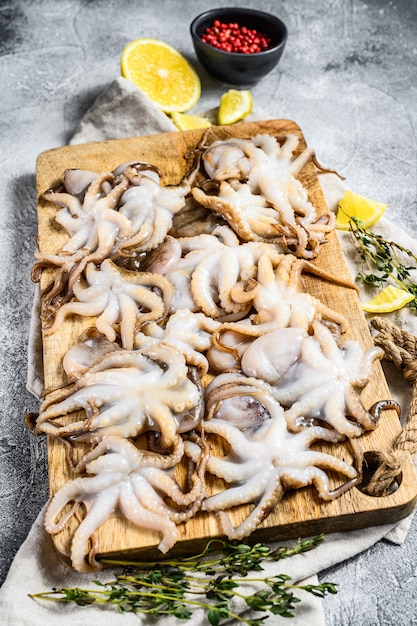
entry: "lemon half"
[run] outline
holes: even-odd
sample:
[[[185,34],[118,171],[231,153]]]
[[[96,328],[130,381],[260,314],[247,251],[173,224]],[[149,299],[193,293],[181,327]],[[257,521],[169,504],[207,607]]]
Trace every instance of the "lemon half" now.
[[[372,200],[364,197],[349,190],[347,190],[338,205],[338,210],[336,220],[336,228],[342,230],[349,230],[349,226],[352,217],[357,218],[360,222],[361,228],[367,228],[374,224],[383,214],[387,208],[387,204]]]
[[[403,307],[414,299],[413,294],[403,289],[390,285],[385,288],[372,299],[362,305],[362,309],[367,312],[374,313],[388,313],[399,309]]]
[[[221,96],[218,112],[218,123],[221,125],[226,125],[235,123],[250,114],[252,110],[253,102],[251,92],[248,90],[238,90],[232,89]]]
[[[141,38],[132,41],[123,50],[121,60],[121,70],[122,76],[130,80],[135,84],[164,112],[183,112],[192,108],[200,98],[201,92],[201,85],[199,77],[195,70],[181,54],[172,46],[160,40],[149,38]]]

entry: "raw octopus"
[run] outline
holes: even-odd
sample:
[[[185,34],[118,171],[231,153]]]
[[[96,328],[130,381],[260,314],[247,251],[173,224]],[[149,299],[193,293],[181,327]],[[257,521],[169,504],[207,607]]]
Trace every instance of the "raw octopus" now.
[[[279,253],[274,246],[261,242],[249,242],[241,244],[232,231],[223,225],[215,229],[212,234],[203,234],[195,237],[181,238],[179,242],[184,256],[178,260],[173,269],[164,274],[174,287],[173,310],[184,307],[194,311],[201,311],[207,316],[225,321],[245,318],[253,306],[258,313],[253,318],[255,324],[263,323],[266,317],[275,327],[300,324],[307,327],[316,316],[320,314],[346,327],[347,323],[344,317],[301,289],[301,272],[308,272],[333,283],[356,289],[351,282],[331,275],[306,260],[298,259],[293,255]]]
[[[41,406],[35,432],[42,432],[62,438],[93,441],[107,434],[116,434],[129,439],[149,430],[156,430],[161,433],[161,441],[164,447],[170,448],[185,418],[187,425],[190,414],[195,415],[194,426],[201,418],[203,409],[201,387],[191,379],[184,357],[168,345],[152,345],[139,350],[116,350],[107,353],[82,372],[75,382],[49,395]],[[55,419],[75,412],[84,409],[85,418],[65,425],[56,424]]]
[[[241,539],[252,533],[281,499],[286,489],[292,489],[313,484],[316,488],[320,497],[325,500],[334,499],[357,483],[358,473],[352,465],[332,455],[310,450],[311,444],[318,440],[340,442],[340,435],[334,431],[318,426],[313,426],[295,434],[288,432],[283,408],[271,395],[265,394],[263,398],[263,404],[269,417],[254,426],[243,429],[228,420],[214,417],[203,423],[204,432],[214,434],[226,440],[232,452],[224,457],[210,456],[206,467],[210,473],[226,481],[227,485],[224,490],[209,496],[202,503],[202,510],[218,512],[222,532],[230,539]],[[255,506],[242,523],[236,529],[232,525],[226,511],[236,505],[256,502]],[[331,489],[329,479],[325,470],[334,470],[348,479],[338,488]],[[187,453],[197,458],[199,450],[193,442],[185,442]],[[251,384],[246,390],[243,384],[240,390],[242,395],[251,394]],[[227,407],[222,413],[228,415]]]
[[[261,241],[275,244],[284,252],[291,252],[298,257],[313,258],[317,256],[321,246],[326,240],[326,235],[335,227],[335,217],[333,213],[317,216],[315,208],[309,200],[307,191],[296,177],[315,153],[308,147],[295,158],[293,155],[298,146],[298,136],[289,134],[281,146],[275,137],[268,135],[259,135],[251,139],[232,139],[215,141],[204,150],[202,158],[207,176],[212,180],[218,182],[213,193],[206,193],[202,188],[194,187],[191,192],[197,202],[222,216],[232,227],[243,241]]]
[[[85,269],[85,277],[86,283],[81,282],[81,276],[73,286],[73,293],[76,299],[62,305],[59,309],[51,326],[44,328],[44,334],[52,334],[60,328],[66,318],[71,315],[96,316],[95,327],[110,341],[115,341],[117,336],[116,327],[120,329],[119,334],[123,348],[132,349],[136,332],[146,323],[152,320],[159,322],[166,318],[171,305],[173,290],[168,280],[158,273],[140,272],[132,272],[117,266],[109,259],[105,259],[98,268],[92,263],[88,263]]]
[[[60,268],[53,282],[42,293],[42,319],[48,323],[54,318],[57,308],[72,298],[74,285],[89,263],[98,264],[108,258],[114,260],[140,254],[155,247],[163,241],[172,224],[172,217],[184,204],[184,197],[189,190],[189,185],[185,180],[178,187],[161,187],[160,177],[153,166],[139,162],[125,165],[112,172],[104,172],[98,175],[80,170],[67,170],[63,176],[64,189],[51,189],[43,194],[44,199],[61,207],[54,219],[69,233],[69,239],[56,254],[36,252],[37,261],[33,266],[32,277],[35,282],[39,282],[42,271],[46,266]]]
[[[346,340],[340,347],[337,340],[328,327],[316,320],[312,323],[314,334],[309,334],[302,328],[284,328],[265,334],[251,342],[244,343],[239,345],[240,359],[236,373],[229,372],[219,375],[206,391],[206,419],[210,417],[218,403],[226,398],[241,395],[248,376],[251,391],[249,395],[255,397],[271,396],[284,408],[288,431],[298,432],[311,426],[315,420],[325,423],[344,437],[358,437],[368,430],[375,430],[380,412],[378,402],[371,412],[365,409],[360,397],[360,392],[370,380],[373,363],[384,355],[382,349],[375,347],[364,351],[356,340]]]
[[[201,313],[194,313],[187,309],[180,309],[170,316],[164,328],[154,323],[147,323],[141,331],[135,335],[135,348],[141,348],[148,345],[161,344],[170,346],[183,355],[187,364],[196,367],[200,376],[207,374],[209,369],[209,363],[205,355],[212,345],[212,334],[219,326],[219,322],[210,318]]]
[[[104,436],[96,447],[81,460],[75,469],[75,474],[85,470],[89,476],[79,476],[65,483],[55,494],[48,507],[45,517],[45,526],[48,533],[55,534],[60,531],[83,503],[87,513],[73,535],[71,547],[71,562],[76,570],[84,572],[101,568],[95,558],[94,541],[91,548],[87,550],[88,543],[95,531],[113,514],[119,512],[139,527],[162,533],[162,539],[158,547],[164,554],[174,545],[179,535],[177,525],[186,521],[200,508],[205,491],[204,474],[208,456],[204,446],[200,448],[191,489],[185,494],[171,474],[171,470],[179,464],[184,456],[184,443],[179,435],[174,442],[174,451],[169,455],[161,455],[140,450],[128,439],[118,436]],[[165,503],[164,496],[168,496],[180,508],[173,508]],[[57,521],[58,517],[68,503],[72,503],[71,509]]]
[[[267,379],[274,389],[274,396],[286,410],[285,414],[288,428],[293,432],[301,431],[310,419],[318,419],[327,423],[341,434],[350,437],[357,437],[367,430],[374,430],[378,424],[375,418],[362,404],[359,393],[369,382],[372,372],[373,363],[383,357],[383,349],[375,347],[364,352],[358,342],[353,340],[347,340],[339,347],[337,340],[328,327],[316,320],[312,323],[314,335],[304,334],[291,350],[289,361],[284,367],[280,355],[284,331],[268,338],[268,334],[255,341],[244,353],[241,362],[242,371],[247,375]],[[275,369],[273,361],[276,357],[279,366]],[[262,360],[256,358],[262,354]],[[275,346],[274,351],[268,347]]]
[[[160,551],[167,552],[178,538],[177,524],[202,511],[217,511],[222,532],[232,539],[248,536],[278,503],[286,490],[314,484],[320,498],[333,499],[354,485],[360,476],[348,461],[310,449],[315,440],[336,443],[376,427],[381,406],[367,412],[360,399],[360,391],[369,381],[373,363],[382,356],[379,349],[363,351],[357,342],[339,340],[348,325],[346,318],[303,290],[303,272],[351,289],[355,285],[321,270],[309,260],[317,256],[335,222],[332,213],[318,216],[297,176],[314,153],[308,148],[295,157],[299,139],[291,134],[280,141],[266,134],[250,139],[231,139],[200,146],[205,180],[195,187],[196,171],[176,185],[163,187],[159,170],[151,164],[132,161],[102,174],[80,170],[66,170],[62,187],[47,191],[42,197],[59,207],[55,220],[67,231],[68,240],[56,254],[37,252],[32,277],[38,282],[44,268],[55,267],[55,278],[43,291],[41,316],[45,335],[59,331],[75,315],[92,317],[92,326],[64,356],[63,366],[68,382],[60,389],[46,391],[34,429],[69,442],[89,444],[92,449],[72,469],[75,475],[53,497],[44,520],[49,533],[59,532],[83,503],[85,514],[72,538],[72,565],[81,571],[99,567],[93,547],[93,533],[113,514],[123,514],[135,524],[161,532]],[[183,491],[172,473],[184,459],[193,463],[190,489]],[[226,440],[232,451],[221,459],[205,445],[205,433]],[[225,511],[237,505],[253,503],[254,508],[236,529]],[[210,495],[205,486],[207,472],[228,482],[223,491]],[[341,486],[331,489],[326,469],[346,477]],[[140,450],[137,436],[146,436],[148,450]],[[72,508],[56,521],[68,503]]]

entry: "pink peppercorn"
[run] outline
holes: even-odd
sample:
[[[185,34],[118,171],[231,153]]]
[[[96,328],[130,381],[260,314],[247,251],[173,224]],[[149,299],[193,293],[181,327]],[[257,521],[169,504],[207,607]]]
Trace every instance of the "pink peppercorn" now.
[[[250,29],[245,26],[240,27],[238,23],[233,22],[229,23],[223,23],[216,19],[212,26],[207,28],[201,36],[201,40],[205,43],[219,49],[229,52],[247,54],[258,53],[267,50],[271,47],[271,39],[267,36],[259,32],[255,29]]]

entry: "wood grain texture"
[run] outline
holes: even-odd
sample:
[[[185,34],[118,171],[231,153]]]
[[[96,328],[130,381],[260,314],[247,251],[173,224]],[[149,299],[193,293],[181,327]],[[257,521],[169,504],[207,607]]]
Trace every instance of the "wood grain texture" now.
[[[42,252],[57,252],[68,237],[54,219],[56,208],[41,199],[40,195],[59,180],[66,168],[81,168],[99,172],[111,170],[127,160],[144,160],[161,168],[164,184],[177,184],[188,171],[189,165],[185,155],[194,149],[203,135],[203,131],[196,130],[63,147],[42,153],[37,159],[37,176],[39,239],[39,247]],[[417,499],[417,482],[413,464],[408,453],[399,453],[402,465],[402,479],[399,489],[389,496],[377,498],[368,496],[355,487],[332,502],[323,502],[318,498],[314,488],[306,488],[286,493],[283,500],[249,539],[268,541],[299,537],[319,533],[353,529],[393,522],[401,519],[412,511]],[[159,536],[155,533],[136,528],[128,521],[114,517],[98,531],[98,557],[162,558],[158,550]],[[349,328],[344,337],[358,340],[365,350],[373,345],[368,326],[355,291],[324,282],[314,277],[305,276],[305,288],[326,304],[345,315],[349,322]],[[91,321],[73,317],[68,319],[57,333],[43,338],[45,387],[50,388],[65,382],[62,359],[67,349],[77,341],[83,329],[91,325]],[[232,136],[250,137],[263,132],[279,137],[291,132],[300,136],[300,151],[306,146],[301,129],[291,120],[269,120],[264,122],[238,124],[228,127],[211,127],[208,139],[224,139]],[[218,536],[219,530],[215,515],[202,513],[180,527],[180,540],[169,554],[183,554],[199,549],[206,539]],[[359,438],[356,442],[363,452],[372,450],[385,451],[391,449],[392,443],[402,427],[395,411],[385,411],[377,429]],[[50,488],[52,496],[71,475],[63,444],[51,438],[48,443]],[[351,278],[336,233],[332,233],[315,263],[340,277]],[[380,363],[375,363],[373,378],[362,393],[363,403],[368,409],[375,401],[391,397]],[[299,176],[309,191],[309,197],[319,213],[325,212],[327,208],[314,165],[310,161]],[[68,528],[54,537],[55,548],[63,560],[68,561],[70,537],[76,524],[75,520]],[[351,462],[352,454],[348,443],[333,448],[327,444],[319,447]],[[231,511],[233,524],[237,525],[244,519],[250,507],[242,506]],[[45,271],[41,285],[49,283],[50,275]]]

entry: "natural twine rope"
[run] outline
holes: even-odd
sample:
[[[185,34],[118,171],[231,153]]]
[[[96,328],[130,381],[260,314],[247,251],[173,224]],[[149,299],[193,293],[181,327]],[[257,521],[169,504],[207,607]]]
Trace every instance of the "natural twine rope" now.
[[[372,318],[371,325],[379,332],[374,338],[374,343],[384,350],[385,358],[392,361],[403,374],[405,379],[412,383],[412,398],[405,426],[394,441],[391,451],[381,451],[375,452],[372,461],[378,466],[369,483],[364,490],[370,495],[378,496],[387,495],[391,492],[396,479],[401,474],[401,465],[396,455],[397,451],[401,450],[408,451],[413,458],[417,451],[417,337],[406,330],[402,330],[385,318]]]

